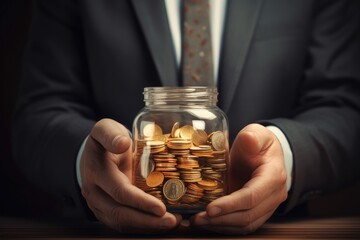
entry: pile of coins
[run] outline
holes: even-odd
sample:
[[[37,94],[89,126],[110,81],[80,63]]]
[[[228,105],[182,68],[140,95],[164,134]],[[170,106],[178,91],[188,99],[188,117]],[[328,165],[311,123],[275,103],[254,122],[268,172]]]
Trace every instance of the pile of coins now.
[[[227,168],[227,140],[224,133],[220,131],[216,131],[208,134],[204,130],[196,129],[189,125],[180,126],[180,122],[175,122],[170,133],[164,134],[160,126],[154,123],[148,123],[143,128],[139,139],[135,139],[136,152],[135,157],[135,185],[147,193],[161,200],[165,203],[174,206],[200,206],[212,201],[224,195],[224,184],[225,172]]]

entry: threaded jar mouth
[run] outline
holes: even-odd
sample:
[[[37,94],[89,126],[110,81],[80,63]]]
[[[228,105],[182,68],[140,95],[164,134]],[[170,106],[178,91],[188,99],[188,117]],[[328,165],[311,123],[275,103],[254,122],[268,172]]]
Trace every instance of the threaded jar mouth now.
[[[216,106],[218,92],[216,87],[189,86],[183,87],[148,87],[144,88],[144,101],[146,106],[159,105],[195,105]]]

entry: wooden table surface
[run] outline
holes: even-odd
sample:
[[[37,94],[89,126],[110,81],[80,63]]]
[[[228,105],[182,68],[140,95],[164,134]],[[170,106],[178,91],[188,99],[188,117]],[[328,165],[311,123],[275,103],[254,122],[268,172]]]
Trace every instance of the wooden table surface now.
[[[10,217],[0,217],[0,239],[19,239],[23,238],[30,239],[127,239],[143,239],[147,238],[160,239],[234,239],[328,239],[360,239],[360,217],[313,218],[305,219],[292,219],[266,223],[263,227],[253,234],[244,236],[225,236],[203,231],[197,231],[186,228],[181,228],[166,234],[158,235],[128,235],[121,234],[110,229],[98,222],[87,222],[56,220],[40,220]]]

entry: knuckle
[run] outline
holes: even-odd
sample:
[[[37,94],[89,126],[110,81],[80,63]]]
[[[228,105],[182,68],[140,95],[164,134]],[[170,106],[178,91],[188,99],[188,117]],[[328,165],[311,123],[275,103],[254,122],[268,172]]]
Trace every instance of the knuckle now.
[[[131,201],[134,208],[137,209],[146,210],[141,201],[134,200],[136,201]]]
[[[248,204],[248,208],[250,209],[254,208],[257,204],[259,197],[259,195],[256,190],[248,190],[249,192]]]
[[[120,213],[119,208],[115,206],[113,207],[112,207],[109,214],[110,214],[109,218],[111,219],[111,223],[110,221],[111,227],[113,227],[115,229],[121,229],[123,226],[124,214]]]
[[[120,185],[117,185],[113,187],[110,192],[111,192],[111,194],[115,200],[121,203],[123,199],[124,194],[125,190],[124,192],[124,187]]]
[[[245,223],[244,225],[246,226],[251,225],[256,218],[255,215],[256,215],[254,211],[255,210],[253,210],[249,211],[249,212],[245,214]]]
[[[84,168],[85,178],[90,181],[96,181],[96,177],[99,172],[99,167],[97,165],[95,161],[93,161],[89,160],[91,161],[86,161],[86,166]]]
[[[227,201],[226,200],[226,205],[228,209],[236,209],[238,204],[238,203],[237,199],[233,196],[229,195]]]
[[[251,218],[251,214],[245,214],[244,216],[243,225],[247,227],[248,226],[250,225],[252,221]]]
[[[127,228],[135,226],[135,223],[132,216],[128,214],[128,212],[118,207],[114,206],[111,210],[110,212],[111,216],[110,215],[111,223],[112,227],[118,230],[119,231],[125,231]]]

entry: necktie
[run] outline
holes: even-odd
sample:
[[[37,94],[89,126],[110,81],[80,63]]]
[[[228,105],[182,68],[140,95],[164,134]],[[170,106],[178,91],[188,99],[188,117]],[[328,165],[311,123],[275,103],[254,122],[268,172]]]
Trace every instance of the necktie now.
[[[213,68],[212,49],[210,29],[210,22],[209,11],[210,5],[208,0],[183,0],[183,7],[183,60],[182,64],[183,84],[186,86],[214,86]]]

